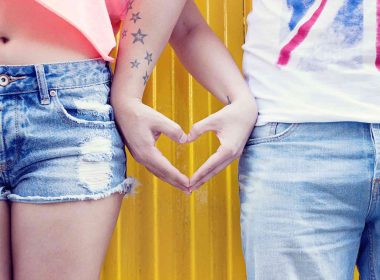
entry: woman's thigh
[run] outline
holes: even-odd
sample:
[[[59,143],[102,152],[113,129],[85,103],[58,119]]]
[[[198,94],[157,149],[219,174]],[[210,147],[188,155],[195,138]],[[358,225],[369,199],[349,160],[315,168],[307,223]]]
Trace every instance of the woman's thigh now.
[[[10,240],[10,214],[9,203],[6,201],[0,201],[0,279],[6,280],[11,279],[11,261]]]
[[[12,232],[12,247],[14,267],[14,280],[21,280],[69,279],[94,280],[99,279],[99,274],[118,215],[123,195],[116,193],[109,197],[97,200],[42,204],[22,203],[13,202],[11,208]]]
[[[372,145],[370,128],[368,124],[343,122],[341,123],[305,123],[295,124],[275,123],[254,129],[239,163],[239,180],[240,186],[242,239],[248,279],[332,279],[347,280],[352,279],[357,254],[360,244],[360,240],[371,198],[371,181],[373,173],[375,155]]]
[[[0,73],[19,78],[0,89],[0,98],[2,109],[4,147],[3,152],[6,163],[5,177],[9,186],[6,197],[11,203],[12,238],[15,279],[92,279],[96,279],[103,256],[117,216],[121,197],[130,192],[137,183],[131,178],[126,178],[126,151],[115,121],[112,107],[109,100],[112,83],[112,74],[108,65],[101,59],[49,64],[0,67]]]

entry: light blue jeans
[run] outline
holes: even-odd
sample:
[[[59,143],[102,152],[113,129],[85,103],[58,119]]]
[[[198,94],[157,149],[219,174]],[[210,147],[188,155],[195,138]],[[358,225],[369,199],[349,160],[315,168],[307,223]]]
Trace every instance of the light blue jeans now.
[[[247,279],[252,280],[309,280],[352,280],[355,264],[357,264],[362,279],[375,280],[380,278],[380,205],[379,201],[380,173],[379,159],[380,153],[380,123],[345,122],[317,123],[289,123],[271,122],[254,128],[239,162],[239,177],[241,208],[241,224],[243,248],[247,272]]]
[[[117,192],[126,194],[130,193],[137,184],[135,178],[127,177],[126,162],[126,153],[119,129],[116,124],[113,108],[110,104],[110,91],[113,76],[109,63],[100,58],[76,61],[29,65],[0,65],[0,200],[29,203],[46,203],[100,199]]]

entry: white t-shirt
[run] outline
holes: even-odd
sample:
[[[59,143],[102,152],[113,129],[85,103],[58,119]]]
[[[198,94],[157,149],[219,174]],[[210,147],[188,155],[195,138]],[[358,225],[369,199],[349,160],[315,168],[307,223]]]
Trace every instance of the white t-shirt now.
[[[244,49],[243,70],[251,90],[257,101],[259,112],[257,125],[262,125],[269,121],[292,122],[320,122],[343,121],[380,122],[380,0],[253,0],[253,9],[247,18],[248,28]]]

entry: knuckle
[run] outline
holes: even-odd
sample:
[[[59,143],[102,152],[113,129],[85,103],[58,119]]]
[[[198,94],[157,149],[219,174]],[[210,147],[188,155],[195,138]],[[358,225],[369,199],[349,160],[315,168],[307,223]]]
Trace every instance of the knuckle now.
[[[173,123],[172,126],[173,126],[173,130],[177,132],[178,133],[182,132],[182,129],[180,125],[176,123]]]
[[[200,131],[200,125],[201,124],[197,123],[193,125],[192,128],[192,132],[196,134],[197,133]]]
[[[235,148],[232,146],[225,146],[223,150],[224,150],[224,153],[228,156],[232,156],[235,152]]]

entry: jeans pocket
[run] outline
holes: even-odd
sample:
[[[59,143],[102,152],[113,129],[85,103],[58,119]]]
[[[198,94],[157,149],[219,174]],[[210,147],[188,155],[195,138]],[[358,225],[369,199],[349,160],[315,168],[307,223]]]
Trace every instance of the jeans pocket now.
[[[76,126],[80,126],[100,128],[115,127],[114,111],[110,103],[110,87],[107,83],[88,85],[82,87],[70,88],[57,88],[53,94],[51,89],[50,92],[51,98],[55,106],[55,110],[63,121]]]
[[[247,142],[247,145],[255,145],[255,144],[271,142],[278,141],[282,139],[291,135],[295,130],[297,126],[298,128],[299,123],[272,122],[269,122],[265,124],[260,126],[255,126],[252,131],[250,136]]]

